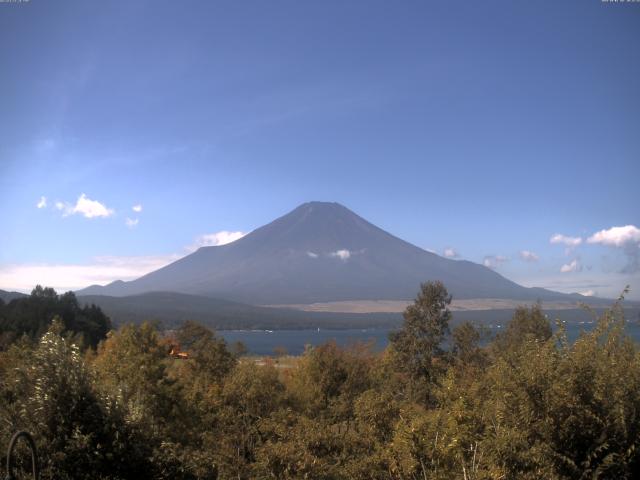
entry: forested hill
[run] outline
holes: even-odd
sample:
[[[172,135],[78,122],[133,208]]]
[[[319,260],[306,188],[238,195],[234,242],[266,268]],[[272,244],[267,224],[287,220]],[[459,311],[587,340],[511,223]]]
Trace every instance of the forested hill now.
[[[64,332],[76,336],[82,345],[94,347],[105,338],[107,333],[111,328],[111,321],[98,306],[91,304],[81,306],[73,292],[69,292],[59,295],[51,288],[36,286],[30,295],[24,295],[11,299],[8,303],[0,302],[0,351],[17,339],[24,335],[34,340],[38,339],[50,326],[53,319],[58,318]]]
[[[27,295],[19,292],[0,290],[0,300],[1,300],[5,303],[7,303],[12,300],[18,298],[23,298],[27,296]]]
[[[98,305],[112,320],[117,326],[128,322],[141,323],[146,320],[154,320],[162,322],[163,326],[172,328],[188,320],[197,321],[215,329],[272,329],[329,328],[396,327],[401,321],[401,313],[368,313],[364,314],[348,313],[307,312],[291,309],[262,307],[208,297],[169,292],[151,292],[143,294],[121,297],[94,295],[77,296],[81,303]]]
[[[369,328],[373,327],[396,328],[402,321],[402,313],[348,313],[310,312],[284,308],[270,308],[251,305],[208,297],[169,292],[152,292],[143,294],[121,297],[94,295],[83,295],[76,297],[80,303],[89,305],[94,304],[100,307],[116,326],[131,322],[139,324],[146,320],[160,321],[165,328],[174,328],[186,320],[194,320],[216,330],[255,329],[322,329]],[[467,320],[477,324],[505,324],[513,314],[514,307],[490,310],[475,310],[453,311],[452,322],[456,324]],[[592,314],[582,308],[576,307],[569,309],[552,309],[545,310],[551,319],[560,318],[569,323],[592,321]],[[627,310],[628,319],[635,321],[639,318],[640,305],[629,302]],[[601,313],[604,307],[598,307],[596,312]]]

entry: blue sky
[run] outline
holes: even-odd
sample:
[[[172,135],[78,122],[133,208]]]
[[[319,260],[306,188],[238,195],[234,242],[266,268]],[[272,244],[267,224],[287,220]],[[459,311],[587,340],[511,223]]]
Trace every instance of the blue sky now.
[[[338,201],[390,232],[421,247],[486,264],[519,283],[614,297],[629,282],[633,298],[640,299],[640,207],[640,4],[588,1],[380,2],[216,2],[33,1],[0,5],[0,288],[29,290],[38,281],[64,289],[121,278],[129,279],[183,255],[199,245],[236,238],[216,232],[247,232],[310,200]],[[577,246],[549,242],[556,233],[582,240]]]

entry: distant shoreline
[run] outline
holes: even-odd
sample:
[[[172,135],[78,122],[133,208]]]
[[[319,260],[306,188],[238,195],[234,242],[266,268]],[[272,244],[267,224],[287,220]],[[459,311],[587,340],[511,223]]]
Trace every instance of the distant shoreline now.
[[[308,304],[281,304],[261,305],[262,307],[297,310],[308,312],[345,313],[402,313],[414,300],[346,300],[348,301],[320,302]],[[451,311],[513,310],[519,306],[531,306],[537,302],[529,300],[517,300],[494,298],[477,298],[475,299],[454,299],[449,307]],[[554,302],[543,302],[543,309],[548,310],[569,310],[581,308],[580,302],[568,301],[562,302],[556,301]],[[601,299],[590,299],[586,297],[583,303],[599,309],[606,302],[612,304],[615,300]]]

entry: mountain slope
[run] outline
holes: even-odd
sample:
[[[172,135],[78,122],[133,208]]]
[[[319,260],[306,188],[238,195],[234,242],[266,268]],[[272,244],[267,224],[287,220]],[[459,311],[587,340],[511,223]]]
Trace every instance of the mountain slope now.
[[[273,304],[306,303],[361,299],[410,299],[414,297],[420,283],[429,280],[442,280],[455,298],[489,298],[558,300],[583,297],[579,295],[571,296],[542,289],[522,287],[484,266],[470,262],[447,259],[419,248],[384,231],[337,203],[309,202],[231,244],[203,248],[169,265],[130,282],[115,282],[104,287],[93,286],[77,293],[82,295],[93,294],[119,296],[132,295],[154,291],[168,291],[222,298],[252,304]]]

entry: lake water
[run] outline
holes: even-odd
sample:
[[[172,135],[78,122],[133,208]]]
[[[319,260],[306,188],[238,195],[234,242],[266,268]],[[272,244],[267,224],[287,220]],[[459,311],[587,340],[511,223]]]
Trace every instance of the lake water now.
[[[324,330],[256,330],[252,331],[240,330],[224,330],[216,332],[229,343],[240,341],[247,347],[248,353],[256,355],[273,355],[275,347],[284,347],[289,354],[298,355],[303,353],[306,345],[319,345],[334,339],[338,345],[344,346],[352,343],[374,341],[374,348],[378,350],[384,349],[388,342],[388,333],[394,329],[386,328],[372,328],[370,329]],[[565,324],[569,341],[574,341],[583,330],[591,330],[596,323]],[[640,342],[640,324],[633,322],[626,325],[626,333],[637,342]],[[505,326],[488,326],[489,331],[494,334],[500,331]]]

